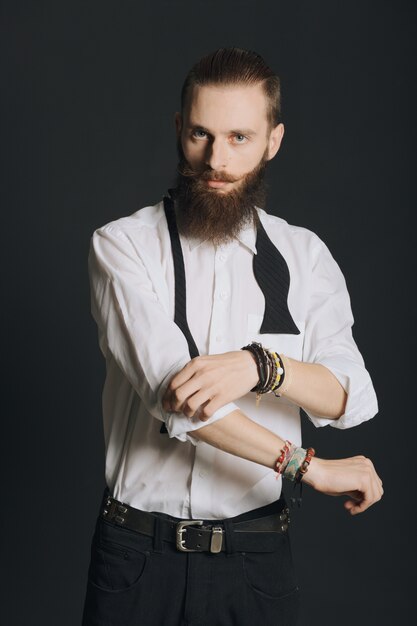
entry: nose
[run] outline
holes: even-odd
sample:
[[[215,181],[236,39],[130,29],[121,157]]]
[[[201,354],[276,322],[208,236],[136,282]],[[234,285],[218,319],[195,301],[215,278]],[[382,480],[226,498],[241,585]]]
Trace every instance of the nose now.
[[[223,169],[227,167],[228,163],[228,159],[227,146],[223,142],[218,139],[214,139],[207,147],[206,160],[206,164],[210,166],[214,170],[218,171]]]

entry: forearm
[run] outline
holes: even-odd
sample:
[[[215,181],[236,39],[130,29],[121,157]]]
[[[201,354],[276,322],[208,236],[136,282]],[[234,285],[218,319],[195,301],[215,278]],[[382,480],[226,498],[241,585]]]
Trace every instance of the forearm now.
[[[163,405],[165,410],[184,414],[191,418],[201,406],[200,419],[205,422],[215,411],[226,404],[243,396],[257,384],[259,377],[255,357],[246,350],[240,350],[220,354],[203,356],[191,360],[171,381],[164,396]],[[286,372],[282,388],[277,391],[297,405],[318,416],[335,419],[343,415],[347,399],[347,395],[339,381],[328,368],[319,364],[301,362],[282,355]]]
[[[356,456],[351,458],[335,460],[325,460],[316,457],[312,459],[302,481],[319,491],[331,495],[345,495],[350,498],[344,503],[345,508],[353,515],[362,512],[381,498],[383,493],[382,482],[377,474],[371,461],[363,456]],[[281,438],[250,419],[239,410],[235,410],[216,422],[202,427],[191,433],[193,437],[226,452],[275,470],[278,458],[285,442]]]
[[[239,410],[235,410],[218,421],[198,429],[190,433],[193,437],[231,454],[254,462],[273,469],[285,441],[267,429],[253,421]]]
[[[336,419],[343,415],[347,399],[347,394],[340,383],[330,370],[321,364],[301,362],[283,355],[285,371],[285,379],[282,386],[281,395],[308,411],[323,417]]]
[[[193,438],[204,442],[232,455],[251,461],[269,468],[275,469],[278,458],[285,442],[282,438],[250,419],[241,410],[235,410],[220,420],[191,432]],[[314,487],[314,479],[320,468],[316,466],[322,461],[314,457],[311,463],[311,467],[305,482]]]

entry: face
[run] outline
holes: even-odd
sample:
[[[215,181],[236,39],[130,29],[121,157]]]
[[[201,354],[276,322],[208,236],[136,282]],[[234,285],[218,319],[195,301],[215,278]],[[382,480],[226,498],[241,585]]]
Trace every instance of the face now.
[[[206,188],[220,194],[226,194],[239,188],[247,175],[257,167],[263,158],[268,161],[273,158],[279,149],[284,130],[282,123],[270,130],[267,118],[267,100],[261,85],[218,85],[194,87],[190,95],[182,117],[177,113],[176,118],[177,135],[182,147],[183,154],[190,167],[196,172],[203,174]]]
[[[177,222],[180,232],[188,236],[211,240],[215,245],[226,243],[236,237],[243,227],[257,221],[256,206],[264,207],[265,193],[264,175],[267,162],[278,152],[283,134],[283,124],[271,129],[267,121],[267,100],[260,85],[241,86],[208,86],[194,88],[182,117],[177,112],[176,120],[179,161],[176,192]]]

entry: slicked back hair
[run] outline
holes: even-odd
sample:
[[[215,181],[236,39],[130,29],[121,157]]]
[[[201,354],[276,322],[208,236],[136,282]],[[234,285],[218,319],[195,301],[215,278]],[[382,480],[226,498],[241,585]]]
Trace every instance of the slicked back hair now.
[[[274,127],[281,122],[281,100],[280,79],[269,67],[261,56],[255,52],[234,47],[232,48],[221,48],[201,58],[192,68],[187,75],[181,91],[181,106],[183,112],[187,103],[187,99],[194,86],[225,85],[253,85],[258,83],[262,85],[267,101],[267,118],[270,129]]]

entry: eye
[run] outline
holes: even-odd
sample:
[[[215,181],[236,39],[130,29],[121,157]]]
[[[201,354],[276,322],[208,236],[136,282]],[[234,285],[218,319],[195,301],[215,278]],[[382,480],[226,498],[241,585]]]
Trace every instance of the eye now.
[[[248,138],[244,135],[240,134],[236,134],[234,135],[233,136],[233,141],[238,144],[242,144],[246,142]]]
[[[203,130],[199,129],[196,129],[192,131],[192,136],[198,139],[205,139],[207,136],[207,132]]]

